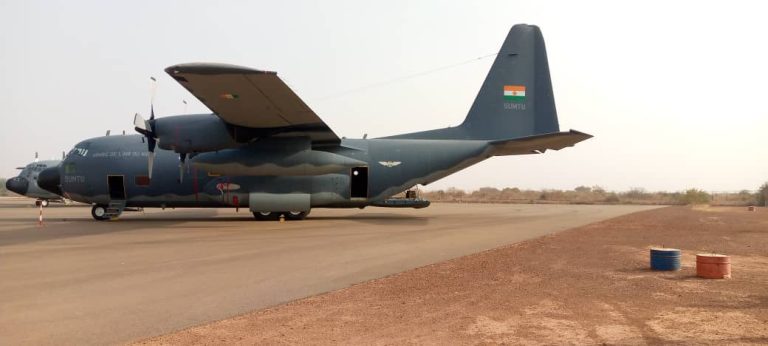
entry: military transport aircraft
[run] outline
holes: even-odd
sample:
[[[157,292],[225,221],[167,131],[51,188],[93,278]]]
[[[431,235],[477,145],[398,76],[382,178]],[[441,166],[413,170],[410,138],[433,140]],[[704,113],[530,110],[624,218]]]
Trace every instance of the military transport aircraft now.
[[[39,174],[47,168],[59,166],[60,160],[39,160],[37,151],[35,154],[35,160],[31,163],[23,167],[16,167],[20,172],[18,176],[11,178],[6,181],[6,189],[15,193],[28,197],[36,199],[35,203],[44,206],[48,206],[50,201],[60,202],[65,200],[61,196],[41,188],[37,183]]]
[[[117,217],[126,208],[159,207],[248,207],[256,219],[303,219],[311,208],[423,207],[424,201],[412,198],[396,203],[389,198],[418,184],[428,184],[493,156],[533,154],[562,149],[592,137],[579,131],[560,132],[544,42],[540,29],[532,25],[515,25],[509,32],[465,120],[459,126],[373,139],[341,139],[273,72],[222,64],[194,63],[171,66],[164,71],[212,110],[213,114],[180,115],[155,118],[153,109],[148,121],[137,115],[134,120],[136,131],[141,134],[92,138],[78,143],[58,168],[49,168],[40,175],[40,186],[77,201],[93,204],[92,215],[97,221]]]

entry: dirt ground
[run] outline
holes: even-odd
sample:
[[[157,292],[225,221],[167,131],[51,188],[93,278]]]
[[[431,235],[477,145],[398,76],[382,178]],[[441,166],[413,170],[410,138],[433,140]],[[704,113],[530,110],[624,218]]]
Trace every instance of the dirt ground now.
[[[408,271],[343,289],[148,340],[144,344],[510,344],[768,344],[768,211],[764,207],[750,213],[746,208],[671,207],[632,214],[516,244]],[[733,279],[706,280],[695,277],[695,253],[721,252],[731,256]],[[648,270],[648,249],[653,246],[675,247],[683,250],[683,269],[678,272],[656,272]]]

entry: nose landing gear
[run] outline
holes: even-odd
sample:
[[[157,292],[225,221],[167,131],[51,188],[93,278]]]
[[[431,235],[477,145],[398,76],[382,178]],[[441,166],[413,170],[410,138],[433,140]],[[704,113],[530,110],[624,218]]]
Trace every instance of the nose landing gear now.
[[[102,221],[108,220],[119,217],[122,213],[125,206],[114,202],[109,205],[104,205],[98,204],[93,206],[91,212],[92,216],[95,220]]]

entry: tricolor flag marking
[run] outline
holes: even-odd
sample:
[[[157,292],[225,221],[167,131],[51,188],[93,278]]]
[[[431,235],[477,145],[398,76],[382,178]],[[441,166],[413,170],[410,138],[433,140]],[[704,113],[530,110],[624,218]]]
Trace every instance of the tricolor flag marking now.
[[[505,85],[503,88],[504,99],[509,101],[518,102],[525,102],[525,97],[526,87],[521,85]]]

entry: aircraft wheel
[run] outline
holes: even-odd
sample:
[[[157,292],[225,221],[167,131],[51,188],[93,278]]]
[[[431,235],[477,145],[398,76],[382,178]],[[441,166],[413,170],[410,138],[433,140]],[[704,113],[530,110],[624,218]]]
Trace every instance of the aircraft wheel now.
[[[94,205],[91,212],[93,219],[101,221],[108,220],[109,218],[106,214],[106,207],[102,205]]]
[[[292,211],[288,212],[285,212],[284,214],[287,220],[301,220],[305,219],[308,215],[309,211],[303,212],[305,211]]]
[[[49,201],[47,200],[41,200],[41,204],[43,207],[47,207],[49,205]]]
[[[275,212],[253,212],[254,217],[258,220],[261,221],[273,221],[278,220],[281,213]]]

